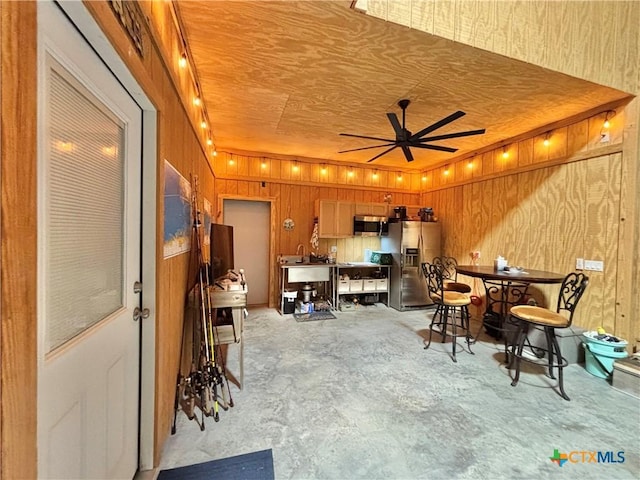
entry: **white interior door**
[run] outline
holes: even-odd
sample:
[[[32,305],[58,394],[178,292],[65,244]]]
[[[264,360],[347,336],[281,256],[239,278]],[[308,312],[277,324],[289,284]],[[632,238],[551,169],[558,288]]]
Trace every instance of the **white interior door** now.
[[[39,2],[38,7],[39,43],[39,82],[38,245],[38,478],[132,478],[138,467],[138,430],[140,347],[140,322],[133,319],[133,313],[139,302],[139,294],[134,293],[134,283],[140,279],[140,232],[142,112],[73,26],[52,2]]]
[[[245,271],[245,276],[248,284],[247,303],[251,305],[263,305],[268,304],[269,276],[270,208],[270,202],[225,199],[223,205],[223,224],[234,226],[234,253],[235,272],[242,267]]]

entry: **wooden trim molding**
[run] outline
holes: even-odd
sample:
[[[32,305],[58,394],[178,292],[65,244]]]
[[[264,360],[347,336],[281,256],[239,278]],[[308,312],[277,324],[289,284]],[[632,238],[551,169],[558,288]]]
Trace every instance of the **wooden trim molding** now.
[[[33,409],[25,408],[25,401],[33,403],[37,397],[37,311],[36,307],[37,243],[36,171],[37,153],[37,40],[37,2],[0,2],[0,79],[0,110],[3,128],[0,146],[2,153],[0,180],[2,209],[1,218],[1,262],[0,389],[0,436],[1,458],[0,477],[8,479],[28,479],[37,477],[37,415]]]
[[[450,188],[502,177],[518,174],[558,165],[572,163],[598,157],[623,152],[622,144],[615,144],[602,147],[597,149],[584,152],[576,153],[553,159],[545,162],[541,162],[520,167],[504,171],[481,176],[437,186],[429,189],[428,192],[434,192],[440,190],[445,190]]]

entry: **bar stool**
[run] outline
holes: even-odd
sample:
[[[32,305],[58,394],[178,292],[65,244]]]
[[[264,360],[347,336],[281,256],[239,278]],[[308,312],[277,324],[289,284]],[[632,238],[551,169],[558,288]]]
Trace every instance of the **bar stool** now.
[[[518,323],[518,328],[515,341],[512,347],[512,353],[508,368],[511,368],[515,360],[515,375],[511,385],[516,386],[519,380],[521,360],[537,363],[533,358],[529,358],[523,355],[523,349],[527,339],[527,333],[530,327],[542,328],[545,333],[547,344],[546,349],[535,347],[535,354],[539,359],[546,352],[548,359],[547,365],[549,378],[555,379],[553,372],[554,367],[558,369],[558,384],[561,396],[566,400],[571,400],[564,391],[563,382],[563,368],[567,366],[568,362],[562,355],[555,334],[555,329],[569,327],[572,323],[573,315],[578,303],[588,285],[589,279],[584,273],[570,273],[565,278],[561,286],[555,312],[549,309],[535,306],[525,305],[514,306],[510,310],[511,318]]]
[[[443,344],[448,334],[452,339],[452,360],[457,363],[456,355],[457,337],[465,336],[470,355],[475,353],[471,351],[472,338],[469,328],[469,316],[468,305],[472,302],[467,294],[444,289],[444,279],[442,266],[437,264],[422,263],[422,269],[427,281],[430,298],[436,305],[436,309],[429,327],[430,332],[428,343],[424,348],[428,349],[432,340],[433,329],[437,325]],[[463,333],[458,334],[458,328],[462,329]],[[451,333],[448,332],[448,327],[451,327]]]
[[[443,284],[444,290],[455,291],[462,293],[470,293],[472,289],[469,285],[457,281],[457,260],[453,257],[441,256],[439,257],[434,257],[432,263],[441,267],[443,275]]]

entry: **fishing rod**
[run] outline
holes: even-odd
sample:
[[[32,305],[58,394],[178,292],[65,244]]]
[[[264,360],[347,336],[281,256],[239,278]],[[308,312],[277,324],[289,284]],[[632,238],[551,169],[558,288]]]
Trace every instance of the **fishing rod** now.
[[[190,420],[196,420],[201,430],[205,429],[204,416],[213,416],[215,421],[219,422],[219,400],[218,387],[219,385],[224,410],[233,405],[229,384],[222,354],[214,314],[218,312],[213,306],[210,290],[211,286],[209,266],[203,255],[201,236],[202,225],[198,205],[198,179],[195,175],[192,179],[193,190],[191,200],[193,214],[192,243],[190,262],[190,273],[194,262],[197,270],[193,285],[189,279],[186,307],[188,314],[184,321],[174,407],[174,417],[172,427],[172,435],[176,430],[177,411],[181,407]],[[191,326],[191,349],[190,372],[186,377],[182,373],[183,358],[186,341],[186,332],[189,325]],[[197,406],[201,411],[201,419],[198,420],[195,409]],[[227,403],[226,393],[230,396]]]

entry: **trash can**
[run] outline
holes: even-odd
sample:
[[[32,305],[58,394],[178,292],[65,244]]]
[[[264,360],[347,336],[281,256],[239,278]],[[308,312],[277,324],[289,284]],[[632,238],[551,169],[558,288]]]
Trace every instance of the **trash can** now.
[[[291,314],[295,313],[295,306],[297,295],[297,291],[286,291],[282,293],[283,297],[283,314]]]
[[[616,338],[606,334],[600,335],[595,331],[586,332],[582,335],[583,347],[585,350],[585,367],[588,372],[597,377],[609,379],[613,372],[613,364],[616,359],[626,358],[628,355],[626,348],[628,342],[622,339],[612,340]]]

